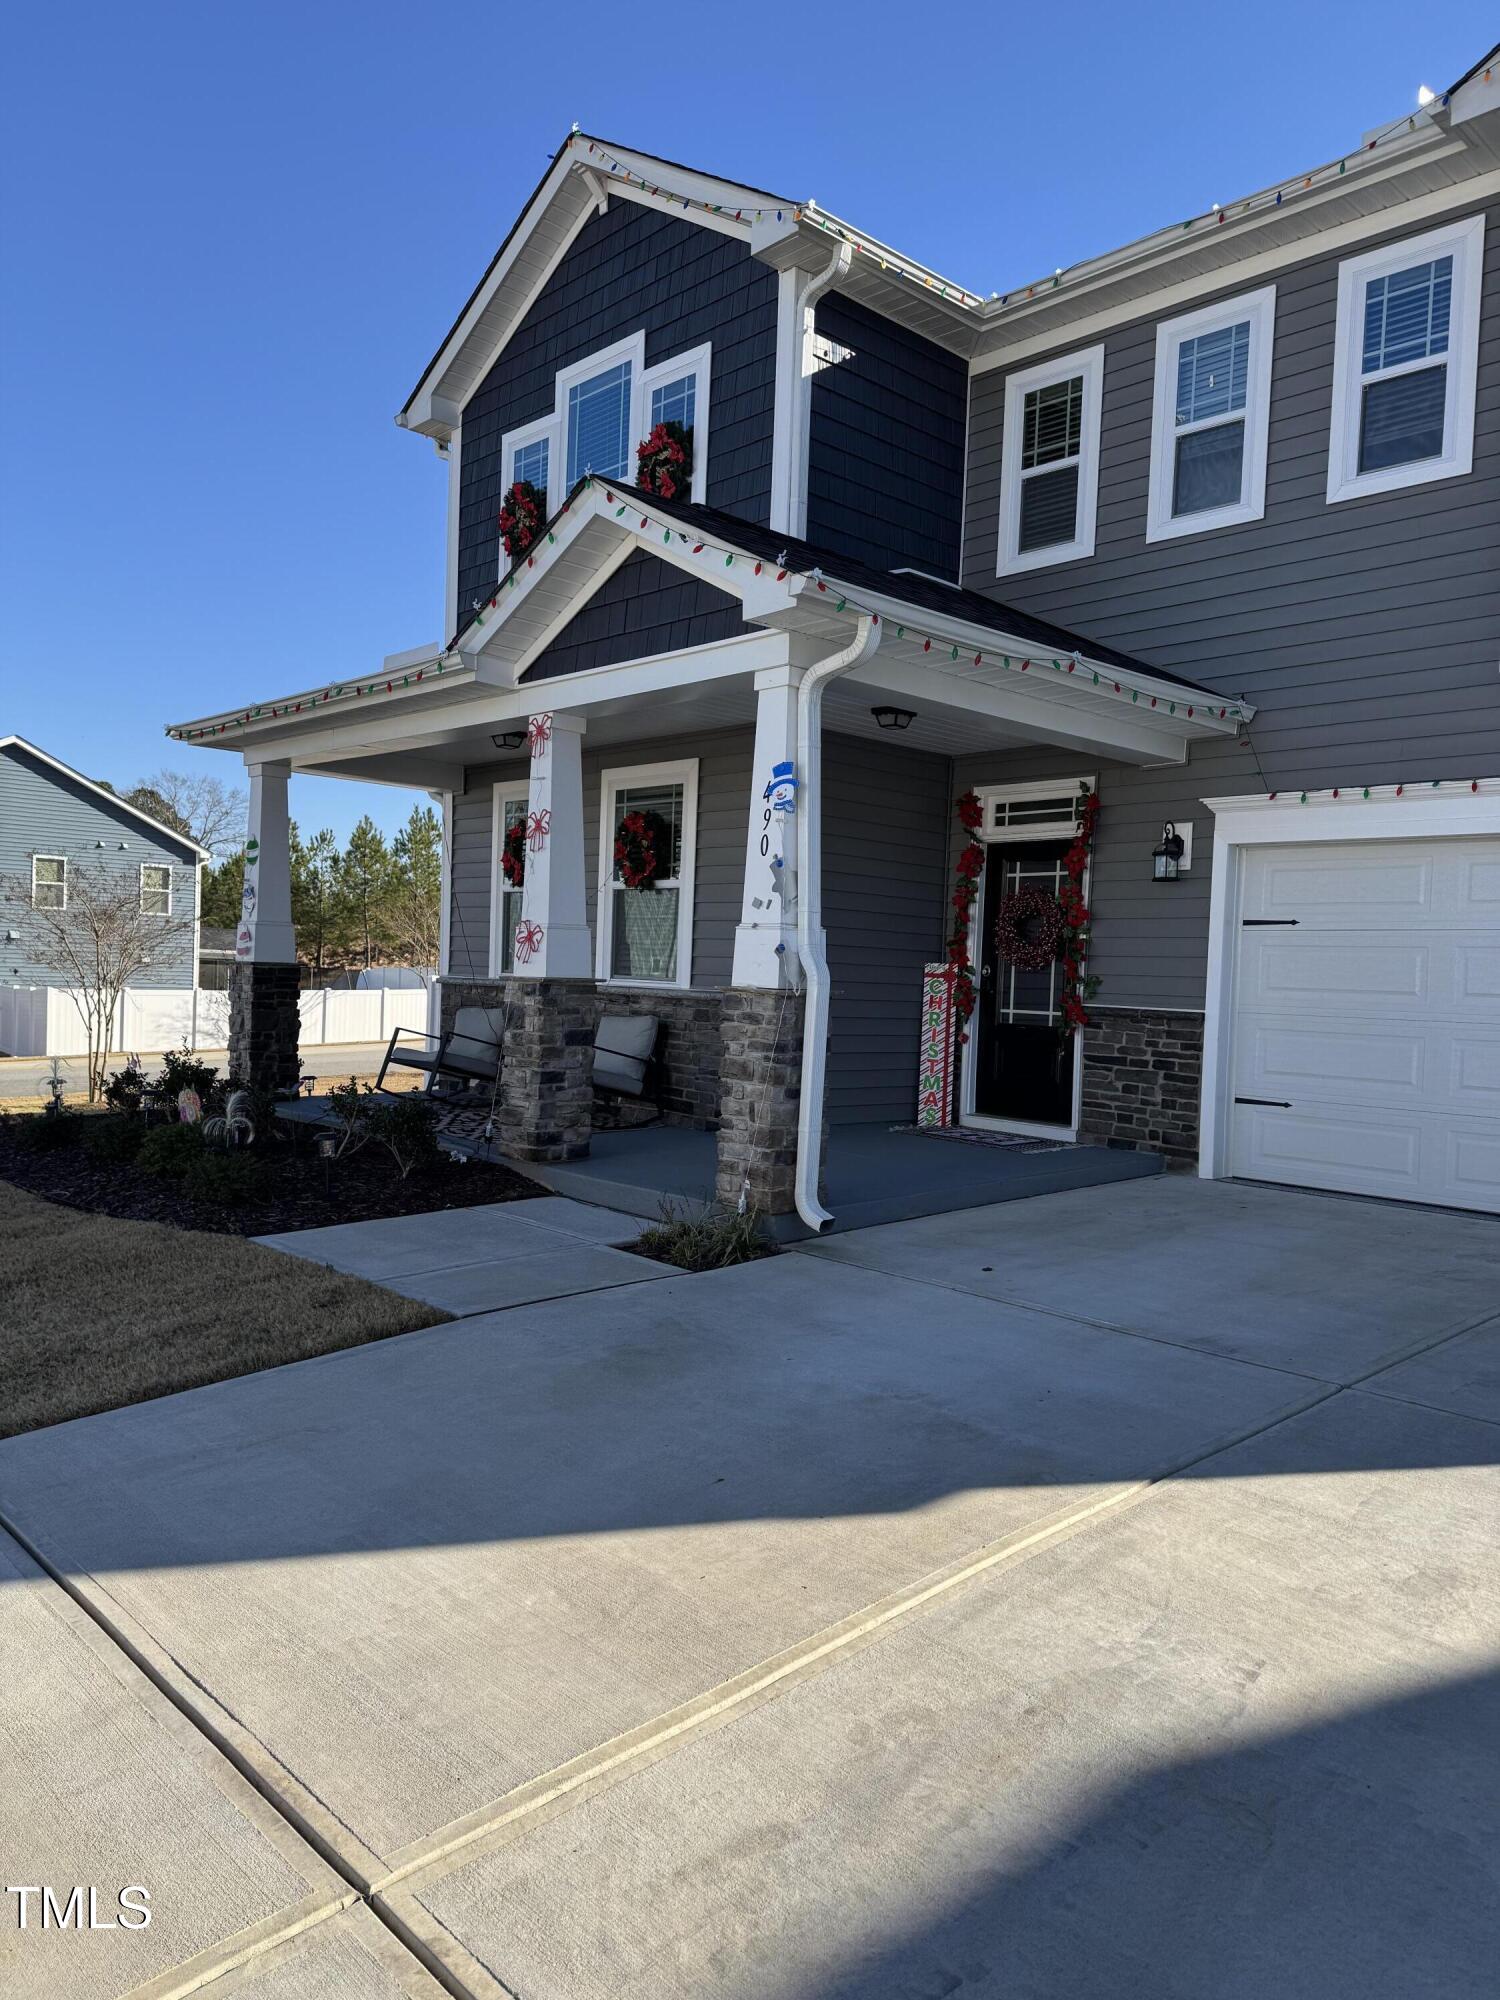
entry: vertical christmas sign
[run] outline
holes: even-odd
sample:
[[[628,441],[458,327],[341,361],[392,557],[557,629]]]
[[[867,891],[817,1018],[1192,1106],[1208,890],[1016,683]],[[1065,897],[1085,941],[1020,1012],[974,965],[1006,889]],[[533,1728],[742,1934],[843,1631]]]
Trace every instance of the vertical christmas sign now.
[[[957,1028],[954,1003],[954,984],[949,966],[943,964],[929,964],[924,967],[918,1086],[917,1124],[924,1127],[943,1127],[952,1123],[954,1054]]]

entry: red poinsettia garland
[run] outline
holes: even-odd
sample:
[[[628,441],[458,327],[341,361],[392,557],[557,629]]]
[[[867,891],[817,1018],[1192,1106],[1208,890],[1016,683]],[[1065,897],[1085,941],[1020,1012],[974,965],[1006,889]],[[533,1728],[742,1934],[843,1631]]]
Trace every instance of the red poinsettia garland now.
[[[692,431],[675,421],[665,421],[654,426],[647,438],[637,446],[638,472],[637,487],[667,499],[689,498],[693,460]]]
[[[1086,960],[1091,913],[1084,901],[1082,883],[1089,861],[1099,813],[1099,797],[1086,783],[1081,785],[1075,837],[1064,858],[1065,878],[1057,897],[1062,916],[1062,935],[1059,951],[1064,974],[1060,999],[1063,1035],[1090,1024],[1087,1003],[1101,984],[1097,976],[1087,973]]]
[[[509,886],[518,888],[524,885],[526,842],[526,822],[523,817],[512,821],[506,828],[503,842],[501,866],[503,874]]]
[[[514,562],[525,554],[537,539],[545,522],[545,500],[538,488],[531,481],[519,480],[513,484],[504,497],[498,518],[502,541],[508,557]]]
[[[955,914],[954,927],[947,944],[948,974],[960,1044],[967,1041],[966,1025],[976,1006],[977,992],[969,948],[972,909],[977,896],[985,862],[985,848],[977,836],[983,824],[983,807],[972,788],[956,801],[956,811],[967,838],[956,865],[956,878],[951,904]]]

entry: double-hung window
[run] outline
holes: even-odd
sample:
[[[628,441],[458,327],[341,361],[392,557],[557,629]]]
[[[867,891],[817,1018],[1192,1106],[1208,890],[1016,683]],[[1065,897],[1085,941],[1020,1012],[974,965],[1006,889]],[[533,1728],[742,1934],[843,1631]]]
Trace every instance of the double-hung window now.
[[[1484,222],[1481,216],[1350,259],[1340,265],[1328,493],[1333,502],[1470,472],[1472,465]]]
[[[140,909],[143,914],[164,917],[171,916],[171,895],[172,871],[170,865],[140,864]]]
[[[65,858],[38,854],[32,857],[32,904],[37,909],[63,911],[67,906],[67,863]]]
[[[504,861],[507,840],[511,837],[526,855],[529,817],[529,793],[524,781],[511,780],[496,784],[493,789],[490,976],[508,975],[515,970],[514,945],[516,929],[522,918],[524,869],[521,883],[512,884],[505,874]]]
[[[638,436],[643,439],[660,423],[676,423],[689,435],[692,463],[690,488],[674,496],[701,504],[706,500],[707,451],[711,348],[706,344],[643,372]]]
[[[597,975],[604,980],[686,987],[691,982],[692,912],[697,806],[697,760],[682,763],[605,771],[601,779],[600,880],[597,916]],[[641,814],[655,849],[656,870],[650,887],[632,888],[625,883],[615,851],[618,832],[627,815]]]
[[[1264,511],[1275,287],[1268,287],[1161,324],[1157,331],[1147,541],[1154,541],[1260,519]]]
[[[1104,351],[1101,345],[1012,375],[1007,381],[1004,417],[998,575],[1092,555],[1094,548]]]

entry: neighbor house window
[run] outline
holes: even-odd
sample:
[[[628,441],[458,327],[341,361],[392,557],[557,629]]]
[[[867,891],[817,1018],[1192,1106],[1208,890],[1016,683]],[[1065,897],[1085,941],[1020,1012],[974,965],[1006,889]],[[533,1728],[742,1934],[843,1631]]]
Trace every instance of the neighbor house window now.
[[[513,973],[515,931],[522,917],[523,887],[508,882],[503,865],[507,835],[518,827],[523,844],[528,823],[529,797],[526,786],[513,781],[495,785],[493,795],[491,929],[490,972],[492,977]]]
[[[1477,218],[1387,246],[1340,264],[1328,490],[1330,502],[1467,473],[1472,467],[1484,218]]]
[[[169,865],[142,864],[140,871],[140,907],[143,914],[166,917],[171,915],[171,895],[172,871]]]
[[[555,513],[578,480],[586,474],[634,484],[637,446],[659,422],[676,422],[692,434],[693,465],[690,498],[701,505],[706,497],[706,483],[711,347],[708,343],[647,368],[644,332],[640,332],[556,373],[552,409],[546,415],[504,434],[501,441],[502,479],[507,488],[519,481],[530,482],[544,497],[548,516]],[[498,574],[508,567],[502,551]]]
[[[1157,329],[1147,540],[1159,540],[1259,519],[1263,517],[1275,298],[1274,286],[1162,323]]]
[[[1010,376],[1006,386],[1002,456],[1002,486],[997,574],[1007,574],[1091,555],[1094,550],[1103,365],[1102,345]]]
[[[597,975],[602,979],[687,987],[691,977],[692,903],[696,822],[697,765],[695,761],[605,772],[601,781],[600,880],[598,911]],[[641,813],[654,829],[660,859],[652,887],[627,888],[614,853],[617,829],[628,814]]]
[[[67,863],[65,858],[35,855],[32,864],[32,902],[36,909],[65,910],[67,905]]]

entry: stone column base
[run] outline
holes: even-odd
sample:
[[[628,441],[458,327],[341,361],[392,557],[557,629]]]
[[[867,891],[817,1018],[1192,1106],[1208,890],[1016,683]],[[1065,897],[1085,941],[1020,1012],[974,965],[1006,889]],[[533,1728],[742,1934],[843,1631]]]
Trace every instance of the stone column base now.
[[[1101,1009],[1084,1031],[1081,1130],[1084,1136],[1120,1148],[1163,1152],[1170,1168],[1193,1168],[1197,1164],[1204,1017],[1149,1009]]]
[[[510,1010],[497,1110],[500,1144],[519,1159],[553,1163],[585,1157],[589,1150],[592,1120],[592,1049],[598,1006],[593,980],[531,979],[518,977],[506,981],[505,998]]]
[[[716,1198],[723,1207],[737,1209],[743,1193],[748,1208],[766,1216],[794,1211],[796,1146],[802,1068],[804,996],[788,991],[742,988],[724,992],[721,1013],[722,1062]]]
[[[238,1084],[269,1093],[296,1093],[299,1076],[299,967],[294,963],[236,961],[230,968],[229,1076]]]

